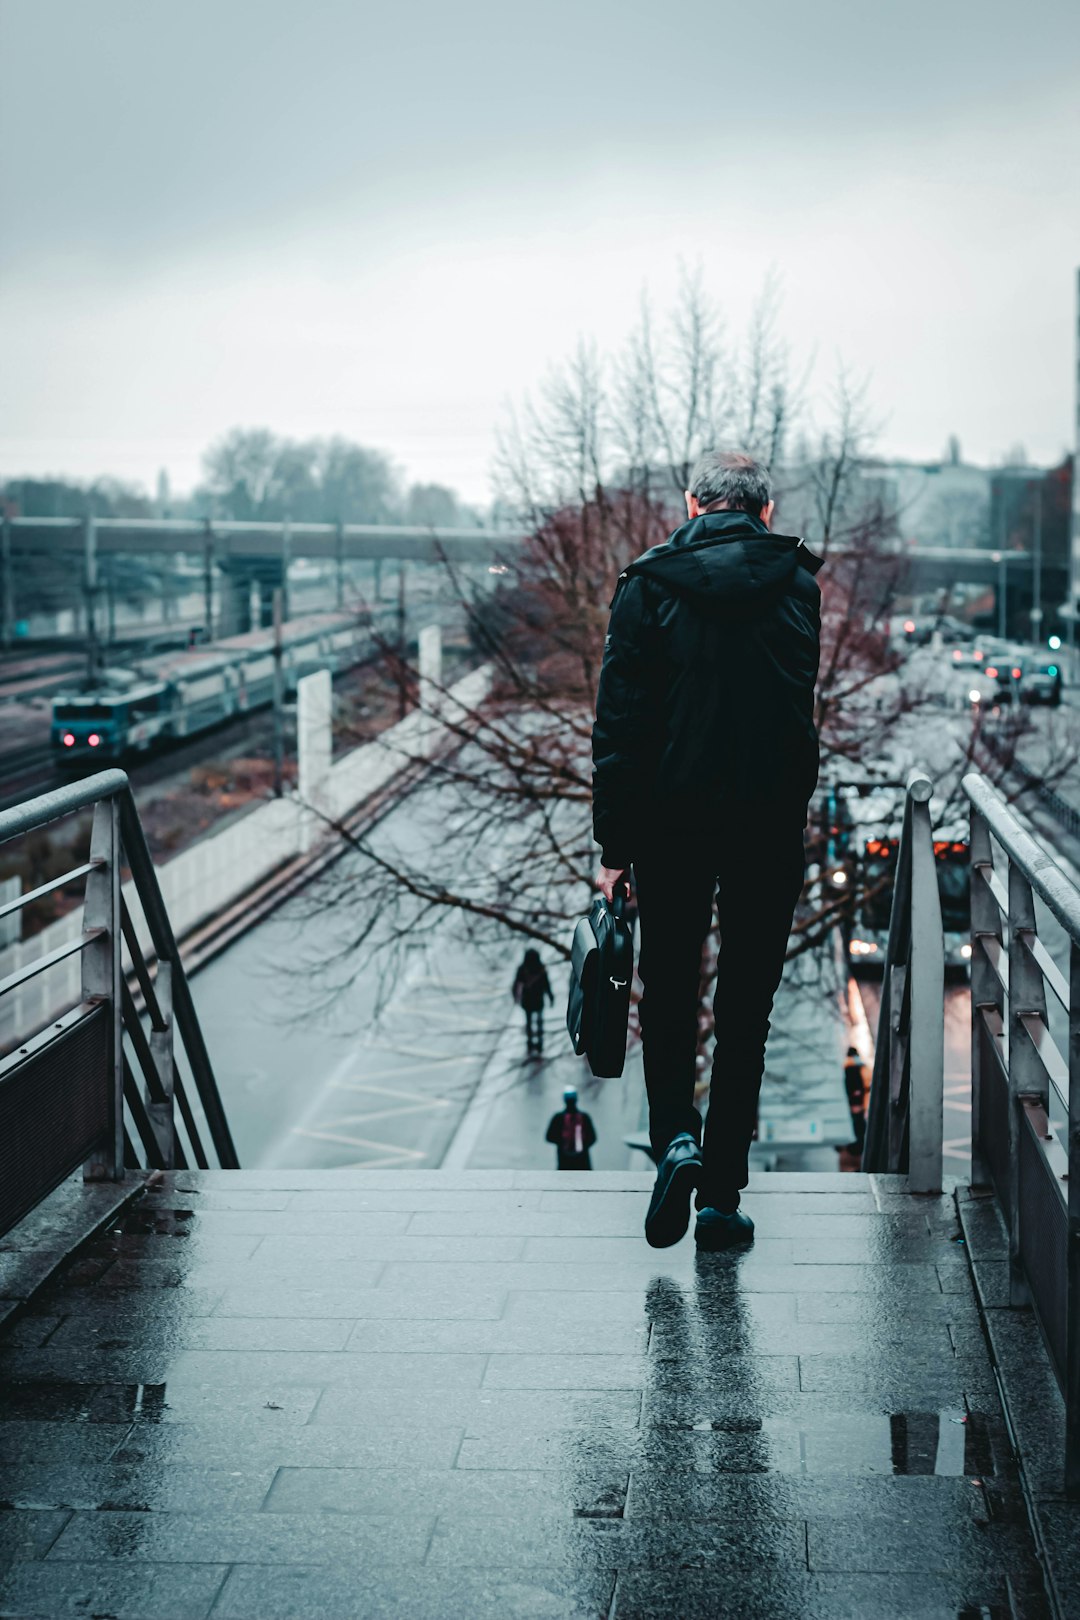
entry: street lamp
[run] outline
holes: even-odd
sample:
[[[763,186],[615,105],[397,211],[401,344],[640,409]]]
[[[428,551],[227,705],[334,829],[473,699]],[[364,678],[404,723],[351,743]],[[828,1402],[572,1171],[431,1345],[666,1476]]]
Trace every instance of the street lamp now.
[[[1035,480],[1035,509],[1033,523],[1033,544],[1034,562],[1033,603],[1030,611],[1031,627],[1031,637],[1033,644],[1037,644],[1040,638],[1043,613],[1041,602],[1042,586],[1042,479]]]

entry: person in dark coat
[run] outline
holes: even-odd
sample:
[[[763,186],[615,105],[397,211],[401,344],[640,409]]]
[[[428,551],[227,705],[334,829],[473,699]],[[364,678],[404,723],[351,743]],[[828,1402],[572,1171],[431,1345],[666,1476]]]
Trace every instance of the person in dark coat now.
[[[865,1141],[866,1119],[866,1110],[870,1087],[870,1075],[856,1047],[850,1046],[847,1052],[844,1073],[845,1089],[849,1105],[855,1139],[848,1150],[861,1158]]]
[[[659,1170],[645,1225],[649,1244],[662,1248],[680,1240],[689,1223],[689,1195],[697,1188],[696,1240],[705,1249],[751,1241],[754,1224],[739,1206],[756,1119],[769,1017],[804,876],[804,827],[819,764],[813,699],[819,658],[821,562],[800,539],[771,533],[773,506],[768,471],[748,455],[710,452],[698,460],[686,494],[688,522],[625,569],[616,586],[600,677],[593,740],[593,823],[602,854],[597,886],[610,899],[633,870],[639,905],[643,999],[639,1007],[652,1144]],[[693,1104],[702,946],[712,925],[715,896],[721,935],[714,1003],[715,1043],[707,1130]]]
[[[548,976],[536,949],[530,948],[525,953],[514,980],[512,991],[515,1001],[524,1009],[526,1021],[527,1054],[539,1056],[542,1052],[543,1040],[543,1009],[545,998],[550,1005],[554,1000]]]
[[[546,1134],[546,1141],[557,1146],[557,1170],[591,1170],[590,1148],[596,1141],[596,1134],[590,1115],[578,1109],[576,1087],[567,1087],[564,1091],[564,1108],[553,1116]]]

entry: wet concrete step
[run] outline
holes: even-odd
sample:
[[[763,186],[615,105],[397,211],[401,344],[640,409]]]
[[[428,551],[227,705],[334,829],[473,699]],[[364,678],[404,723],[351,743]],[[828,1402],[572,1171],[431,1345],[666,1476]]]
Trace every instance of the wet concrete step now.
[[[951,1197],[911,1198],[899,1177],[761,1175],[744,1200],[758,1225],[755,1246],[742,1254],[699,1255],[690,1236],[670,1251],[650,1251],[640,1234],[651,1176],[543,1172],[175,1172],[144,1193],[23,1307],[0,1348],[1,1614],[278,1617],[695,1616],[1045,1616],[1049,1611]]]

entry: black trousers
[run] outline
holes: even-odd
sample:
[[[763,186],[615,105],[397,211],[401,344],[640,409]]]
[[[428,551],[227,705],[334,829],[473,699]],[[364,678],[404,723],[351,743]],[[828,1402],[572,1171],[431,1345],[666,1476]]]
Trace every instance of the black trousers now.
[[[714,999],[715,1043],[709,1107],[703,1142],[703,1176],[696,1203],[732,1209],[748,1179],[748,1155],[754,1129],[773,999],[782,974],[792,918],[804,878],[803,825],[797,814],[783,820],[743,810],[724,813],[702,832],[675,824],[655,829],[635,866],[641,936],[639,972],[645,990],[639,1010],[653,1150],[661,1155],[677,1133],[689,1132],[702,1142],[702,1120],[694,1104],[702,948],[712,924],[715,894],[721,940]]]
[[[538,1008],[525,1008],[527,1043],[528,1048],[531,1049],[535,1046],[538,1051],[542,1048],[543,1040],[543,1010],[542,1006]]]

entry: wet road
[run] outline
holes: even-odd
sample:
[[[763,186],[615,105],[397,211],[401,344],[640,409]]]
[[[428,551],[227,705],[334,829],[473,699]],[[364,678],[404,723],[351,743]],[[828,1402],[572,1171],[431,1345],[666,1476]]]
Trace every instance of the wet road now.
[[[946,1175],[966,1177],[970,1171],[971,1096],[970,1073],[970,991],[967,983],[953,983],[946,987],[943,1125],[943,1170]],[[871,1029],[876,1029],[881,991],[881,980],[862,979],[858,987]]]

